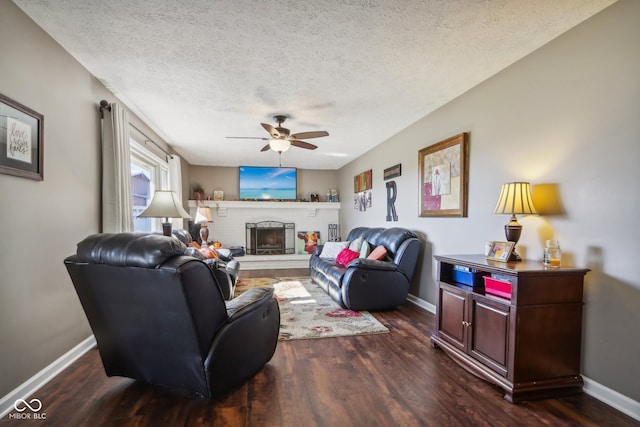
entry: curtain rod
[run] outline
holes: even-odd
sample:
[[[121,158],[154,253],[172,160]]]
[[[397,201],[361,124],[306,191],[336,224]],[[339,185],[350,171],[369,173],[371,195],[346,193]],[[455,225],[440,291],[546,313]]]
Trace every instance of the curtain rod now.
[[[130,126],[137,131],[146,138],[148,138],[143,142],[150,142],[172,159],[173,159],[173,155],[167,151],[162,147],[154,141],[147,136],[144,132],[131,123],[129,123]]]
[[[173,159],[173,155],[167,151],[161,146],[154,141],[141,130],[137,127],[131,123],[128,124],[146,138],[145,143],[150,142],[172,159]],[[111,112],[111,107],[107,100],[101,100],[99,106],[100,110],[106,109]]]

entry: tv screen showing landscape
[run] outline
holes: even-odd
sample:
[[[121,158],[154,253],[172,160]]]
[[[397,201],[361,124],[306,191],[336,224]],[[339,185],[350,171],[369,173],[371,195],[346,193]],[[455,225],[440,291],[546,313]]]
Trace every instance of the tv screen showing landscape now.
[[[240,200],[296,200],[297,196],[297,168],[241,166],[239,169],[239,196]]]

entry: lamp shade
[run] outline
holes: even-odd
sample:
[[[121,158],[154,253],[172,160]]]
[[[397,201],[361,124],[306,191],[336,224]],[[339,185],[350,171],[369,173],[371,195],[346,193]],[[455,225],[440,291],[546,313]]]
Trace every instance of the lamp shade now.
[[[503,184],[498,201],[494,210],[494,214],[506,214],[510,215],[521,214],[537,214],[532,199],[530,189],[530,184],[526,182],[512,182]]]
[[[154,195],[150,205],[137,217],[166,218],[190,218],[190,216],[184,209],[175,192],[167,190],[157,190]]]
[[[279,153],[287,151],[290,147],[291,144],[289,140],[283,139],[270,139],[269,141],[269,145],[271,149]]]
[[[207,206],[199,206],[197,209],[195,218],[194,222],[197,223],[202,223],[211,222],[213,221],[211,211],[209,207]]]

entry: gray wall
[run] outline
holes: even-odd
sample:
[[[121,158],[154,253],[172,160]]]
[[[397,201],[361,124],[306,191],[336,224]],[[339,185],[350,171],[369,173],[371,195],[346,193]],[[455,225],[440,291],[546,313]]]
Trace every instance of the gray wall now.
[[[640,279],[636,267],[640,229],[636,223],[640,206],[640,193],[635,187],[640,181],[640,30],[640,1],[622,0],[424,118],[340,170],[340,188],[343,202],[353,196],[353,176],[368,169],[373,168],[373,208],[363,213],[343,207],[340,221],[343,234],[353,227],[363,225],[403,226],[414,230],[426,240],[422,271],[410,292],[435,305],[435,294],[433,254],[481,253],[487,240],[504,240],[503,227],[509,217],[491,215],[503,182],[523,180],[535,184],[556,184],[566,213],[562,215],[520,217],[524,230],[518,249],[529,258],[541,259],[544,240],[553,237],[560,241],[565,262],[593,270],[586,276],[583,345],[583,373],[589,378],[640,402],[638,358],[640,346]],[[470,132],[470,162],[468,218],[419,218],[418,150],[461,132]],[[402,177],[396,178],[398,223],[386,222],[386,193],[382,170],[398,163],[402,163]]]
[[[91,335],[89,327],[63,263],[64,256],[75,252],[77,242],[86,236],[100,231],[100,119],[98,107],[99,100],[118,101],[109,91],[10,1],[0,1],[0,39],[2,43],[0,58],[0,93],[44,115],[44,182],[0,174],[0,399]],[[166,144],[132,114],[131,121],[157,142],[166,148]]]
[[[221,188],[224,192],[225,200],[238,200],[239,194],[239,172],[237,167],[191,166],[189,180],[192,185],[197,183],[203,186],[206,196],[212,197],[213,191],[217,188]],[[305,199],[310,200],[310,193],[319,193],[323,202],[328,189],[337,189],[338,184],[337,171],[333,170],[324,170],[298,169],[297,187],[299,199]]]

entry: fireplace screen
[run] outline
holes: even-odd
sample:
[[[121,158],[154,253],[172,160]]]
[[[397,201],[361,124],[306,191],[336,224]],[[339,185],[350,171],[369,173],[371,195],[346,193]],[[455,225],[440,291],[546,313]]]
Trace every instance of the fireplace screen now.
[[[247,254],[252,255],[264,255],[291,254],[295,253],[295,223],[286,223],[275,221],[263,221],[255,223],[246,223],[246,246]]]

